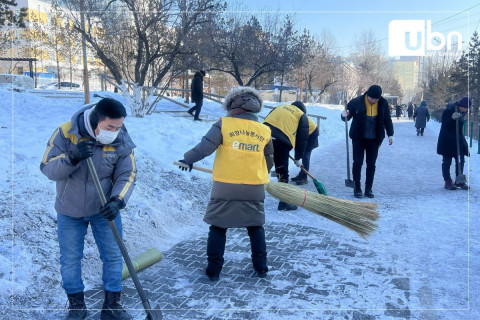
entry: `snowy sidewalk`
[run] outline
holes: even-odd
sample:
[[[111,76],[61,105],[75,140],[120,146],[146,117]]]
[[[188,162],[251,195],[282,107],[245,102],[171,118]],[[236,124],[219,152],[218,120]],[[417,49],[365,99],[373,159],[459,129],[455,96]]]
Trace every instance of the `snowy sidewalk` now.
[[[338,225],[301,209],[295,212],[276,212],[277,201],[268,197],[266,203],[267,222],[266,226],[269,273],[267,279],[258,279],[253,272],[249,255],[249,243],[245,229],[231,230],[227,233],[226,263],[219,282],[212,284],[204,274],[206,237],[184,240],[165,252],[161,262],[140,273],[140,279],[148,292],[153,306],[159,306],[167,319],[290,319],[294,317],[304,319],[476,319],[480,318],[478,293],[479,275],[471,271],[479,266],[479,232],[468,225],[478,225],[478,199],[478,193],[444,191],[441,173],[441,157],[436,154],[437,133],[428,126],[423,137],[417,137],[411,121],[395,122],[395,141],[393,145],[382,144],[379,155],[374,189],[381,216],[377,232],[367,241]],[[327,144],[320,137],[321,147],[314,152],[311,173],[326,184],[329,195],[353,200],[352,190],[344,186],[346,162],[344,139]],[[137,319],[144,317],[141,303],[132,283],[129,279],[125,284],[124,306],[138,310]],[[101,288],[88,292],[89,306],[101,307],[102,295]],[[307,187],[314,192],[314,187],[311,183]],[[479,181],[469,181],[476,187]]]
[[[265,202],[268,263],[270,270],[266,279],[257,278],[252,269],[249,243],[246,229],[228,230],[224,269],[218,282],[212,283],[205,275],[207,225],[201,222],[201,212],[205,206],[210,182],[208,176],[196,173],[187,175],[167,168],[161,170],[152,159],[163,155],[173,140],[165,137],[152,145],[159,152],[140,156],[137,164],[143,168],[137,188],[138,200],[132,202],[133,212],[150,212],[155,205],[161,213],[152,214],[155,223],[169,229],[166,237],[156,235],[155,242],[169,244],[160,262],[139,273],[139,278],[151,301],[152,307],[160,306],[166,320],[205,319],[421,319],[457,320],[480,319],[479,275],[480,261],[479,199],[480,177],[479,155],[472,153],[470,173],[472,192],[444,190],[441,172],[441,157],[435,153],[439,124],[429,122],[424,137],[417,137],[412,121],[394,121],[395,141],[391,147],[385,140],[380,149],[373,189],[380,216],[377,231],[366,241],[342,226],[302,209],[291,212],[276,211],[278,202],[268,195]],[[32,264],[24,263],[34,271],[19,268],[19,272],[25,272],[24,279],[38,273],[25,295],[19,295],[10,314],[12,319],[62,319],[65,315],[66,299],[59,283],[55,225],[46,218],[52,204],[39,201],[17,209],[17,213],[32,212],[32,224],[22,224],[25,214],[17,214],[17,237],[25,234],[25,245],[37,244],[38,251],[49,258]],[[353,196],[353,190],[344,186],[346,175],[345,139],[334,131],[330,139],[320,135],[320,147],[312,153],[311,174],[324,183],[330,196],[358,201]],[[94,244],[90,236],[84,273],[89,275],[87,301],[90,312],[88,319],[97,319],[103,300],[100,275],[102,267],[92,267]],[[32,173],[28,161],[17,163],[17,181],[29,181],[19,185],[19,192],[42,195],[40,188],[46,184],[44,177],[38,177],[37,184],[26,178]],[[142,305],[131,279],[124,280],[124,296],[122,303],[136,319],[146,319]],[[138,227],[147,219],[138,216],[125,223],[126,242],[132,255],[143,240]],[[29,148],[20,146],[15,158],[31,157]],[[36,231],[48,240],[45,246],[38,244]],[[329,124],[330,131],[342,126],[334,122]],[[44,147],[42,143],[33,154],[41,154]],[[132,124],[146,125],[138,119],[131,119]],[[312,182],[303,187],[315,192]],[[298,169],[291,164],[291,174],[295,175]],[[185,150],[186,143],[180,140],[179,145]],[[147,133],[143,132],[137,137],[139,141]],[[184,139],[191,139],[191,135],[183,135]],[[35,171],[39,163],[35,157]],[[148,135],[153,129],[147,126]],[[187,228],[179,233],[180,226]],[[42,123],[37,130],[44,130]],[[187,233],[190,226],[194,233]],[[194,193],[198,198],[188,197]],[[180,214],[189,215],[190,220]]]

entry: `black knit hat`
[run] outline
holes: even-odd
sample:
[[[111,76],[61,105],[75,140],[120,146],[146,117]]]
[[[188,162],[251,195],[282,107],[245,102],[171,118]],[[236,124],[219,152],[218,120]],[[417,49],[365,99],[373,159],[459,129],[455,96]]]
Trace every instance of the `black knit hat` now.
[[[467,97],[463,97],[462,99],[458,101],[457,105],[464,108],[468,108],[472,105],[472,101],[471,99]]]
[[[293,105],[300,109],[300,111],[301,109],[303,113],[306,113],[306,108],[304,104],[302,104],[304,103],[300,101],[296,101],[290,104]]]
[[[420,106],[427,106],[427,102],[426,101],[422,101],[420,104]]]
[[[374,85],[370,86],[366,93],[368,97],[375,99],[380,99],[380,98],[382,94],[382,88],[378,85]]]
[[[200,70],[201,75],[204,77],[205,77],[206,73],[204,70]]]

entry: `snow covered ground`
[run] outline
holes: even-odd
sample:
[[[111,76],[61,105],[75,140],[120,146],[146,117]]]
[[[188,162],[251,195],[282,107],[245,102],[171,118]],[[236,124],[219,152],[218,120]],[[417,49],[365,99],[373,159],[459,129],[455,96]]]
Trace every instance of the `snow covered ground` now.
[[[480,261],[479,201],[480,161],[475,140],[465,172],[473,189],[469,192],[444,190],[441,172],[441,157],[436,154],[436,143],[440,124],[429,121],[424,137],[416,137],[413,122],[404,119],[394,120],[395,140],[391,147],[386,142],[380,148],[374,189],[381,216],[378,229],[366,242],[347,229],[302,209],[292,212],[276,212],[276,200],[267,195],[266,203],[267,231],[270,224],[290,224],[327,230],[344,243],[374,252],[378,260],[368,257],[357,257],[359,265],[381,264],[409,277],[411,295],[408,305],[412,319],[480,319],[479,275]],[[16,319],[29,319],[28,310],[56,310],[65,308],[66,299],[60,281],[54,202],[54,184],[40,172],[39,165],[48,140],[55,129],[64,122],[82,105],[82,101],[69,98],[45,98],[25,92],[13,93],[3,88],[0,92],[0,153],[2,157],[0,164],[0,294],[0,318],[8,318],[16,310]],[[161,102],[156,110],[184,112],[163,112],[140,118],[127,117],[125,123],[136,146],[137,185],[123,214],[125,240],[129,254],[133,257],[153,247],[165,252],[180,242],[205,237],[209,227],[202,221],[211,185],[209,174],[193,171],[189,173],[180,171],[172,162],[183,158],[183,153],[195,145],[224,111],[219,104],[205,100],[202,112],[205,121],[195,123],[184,109],[166,101]],[[345,127],[340,118],[341,106],[307,105],[308,113],[328,117],[321,121],[320,146],[312,154],[311,173],[324,183],[331,196],[353,200],[352,190],[343,186],[346,176]],[[340,295],[334,296],[336,303],[326,303],[323,309],[357,309],[380,318],[396,318],[378,316],[377,312],[386,296],[382,290],[362,290],[360,285],[358,296],[369,296],[357,306]],[[85,249],[83,272],[87,290],[101,285],[101,265],[93,238],[89,232]],[[298,267],[311,273],[311,281],[333,284],[338,280],[335,273],[324,272],[323,264],[314,261],[316,256],[322,257],[326,252],[311,250]],[[266,297],[252,300],[248,308],[279,307],[276,299]],[[281,301],[281,308],[297,310],[313,308],[308,302],[299,303],[287,298]],[[375,273],[366,273],[360,280],[345,267],[350,282],[376,282]],[[217,309],[222,306],[203,298],[189,307]],[[196,164],[210,169],[213,164],[213,155]],[[277,281],[269,284],[275,288],[287,285]],[[292,163],[291,172],[296,175],[297,170]],[[312,183],[305,187],[315,192]],[[112,93],[102,93],[123,100]],[[264,109],[261,115],[266,115],[270,110]]]

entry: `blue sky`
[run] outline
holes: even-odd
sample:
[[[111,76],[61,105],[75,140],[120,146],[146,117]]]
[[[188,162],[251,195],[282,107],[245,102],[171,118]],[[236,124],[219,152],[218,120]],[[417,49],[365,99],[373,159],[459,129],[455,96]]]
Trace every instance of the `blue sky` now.
[[[457,31],[462,34],[465,47],[474,30],[480,31],[480,0],[472,0],[458,1],[446,0],[440,1],[428,0],[424,1],[416,0],[391,1],[367,0],[360,1],[352,0],[331,0],[327,1],[319,0],[273,0],[269,1],[245,0],[243,5],[249,10],[262,11],[266,10],[274,12],[279,11],[283,14],[292,14],[299,29],[307,28],[314,34],[319,34],[325,29],[329,30],[334,36],[338,46],[338,52],[344,55],[350,53],[355,37],[365,30],[374,30],[377,39],[385,39],[380,42],[386,52],[388,45],[388,26],[390,21],[395,19],[406,20],[432,20],[432,32],[439,32],[446,34],[452,31]]]

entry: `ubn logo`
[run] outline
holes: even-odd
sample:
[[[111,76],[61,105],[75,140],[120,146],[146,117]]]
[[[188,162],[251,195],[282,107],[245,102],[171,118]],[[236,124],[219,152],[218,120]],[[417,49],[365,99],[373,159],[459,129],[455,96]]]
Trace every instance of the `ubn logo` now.
[[[452,50],[452,38],[455,36],[458,44],[456,50],[462,50],[462,36],[460,32],[455,31],[449,32],[446,38],[441,32],[431,32],[431,20],[392,20],[389,24],[389,56],[424,56],[428,50],[441,50],[447,44],[447,50]],[[435,44],[433,42],[435,38]]]

